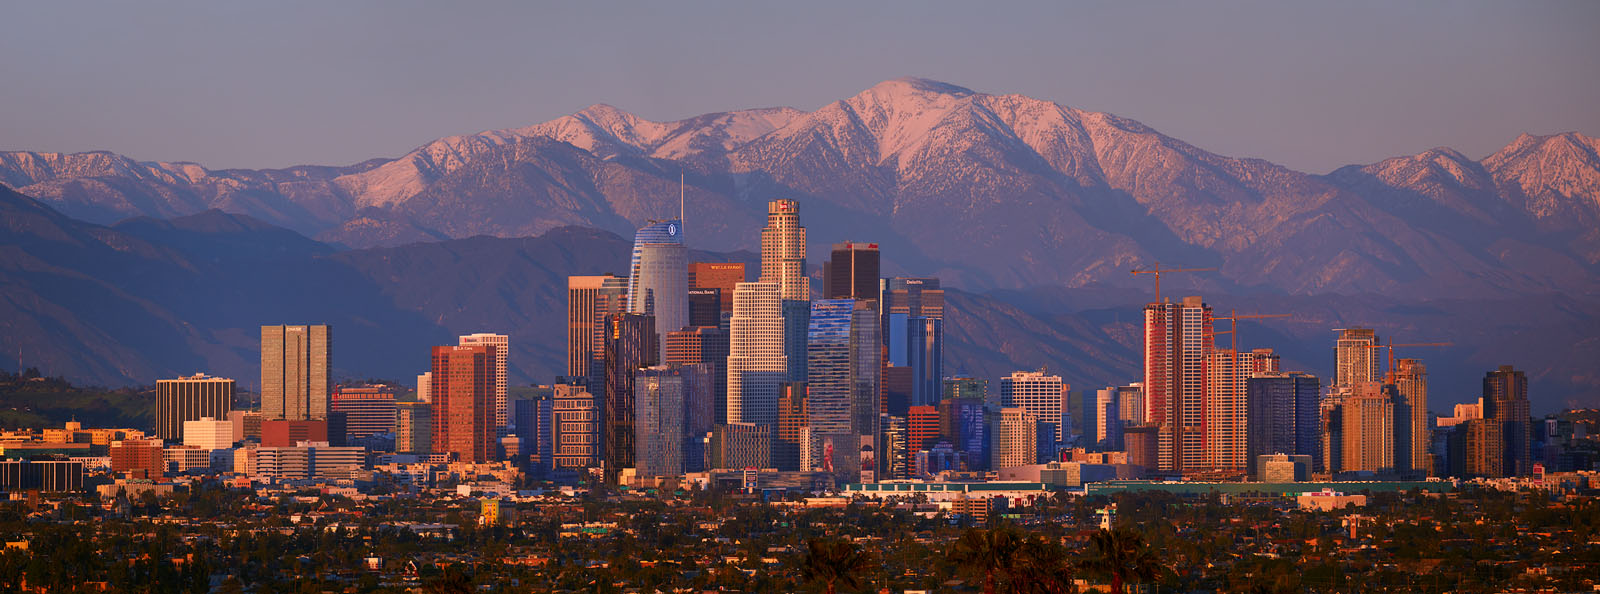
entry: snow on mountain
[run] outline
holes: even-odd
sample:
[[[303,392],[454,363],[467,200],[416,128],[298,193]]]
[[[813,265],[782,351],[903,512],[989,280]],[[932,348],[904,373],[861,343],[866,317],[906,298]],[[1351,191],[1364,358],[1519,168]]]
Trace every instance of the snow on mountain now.
[[[220,207],[355,247],[481,234],[521,237],[572,224],[625,233],[646,219],[672,214],[679,175],[685,173],[692,205],[719,216],[700,218],[694,238],[715,249],[752,248],[767,198],[801,199],[814,238],[879,240],[896,265],[942,271],[953,283],[981,287],[1127,282],[1126,267],[1155,260],[1220,265],[1221,284],[1268,285],[1290,292],[1508,289],[1593,284],[1591,266],[1600,262],[1600,168],[1595,139],[1576,134],[1525,136],[1480,163],[1444,148],[1317,176],[1294,171],[1263,160],[1218,156],[1129,119],[1018,95],[991,95],[935,80],[892,79],[809,112],[786,108],[739,110],[658,123],[605,104],[535,125],[441,138],[396,159],[343,167],[211,171],[190,163],[141,163],[108,153],[0,153],[0,179],[73,215],[102,223],[134,215],[170,217]]]

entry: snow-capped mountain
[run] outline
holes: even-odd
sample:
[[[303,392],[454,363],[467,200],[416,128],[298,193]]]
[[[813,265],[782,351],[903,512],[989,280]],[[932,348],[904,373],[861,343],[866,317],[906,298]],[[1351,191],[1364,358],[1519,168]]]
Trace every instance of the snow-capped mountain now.
[[[1131,120],[1017,95],[992,95],[936,81],[908,78],[888,81],[813,111],[778,108],[713,113],[674,122],[654,122],[604,104],[533,126],[439,139],[397,158],[344,167],[301,167],[279,170],[208,170],[190,163],[141,163],[109,153],[0,153],[0,180],[73,216],[103,223],[134,215],[171,217],[213,208],[244,214],[354,247],[477,235],[527,236],[565,225],[598,227],[626,235],[646,220],[676,214],[679,174],[687,180],[690,240],[707,250],[754,248],[768,198],[798,198],[819,263],[830,241],[873,240],[883,244],[890,270],[941,275],[953,284],[976,288],[1133,282],[1126,269],[1155,261],[1220,266],[1221,274],[1192,280],[1202,288],[1264,287],[1293,293],[1508,294],[1556,290],[1594,292],[1600,266],[1600,169],[1596,140],[1576,133],[1519,139],[1481,162],[1445,148],[1313,176],[1260,160],[1220,157]]]

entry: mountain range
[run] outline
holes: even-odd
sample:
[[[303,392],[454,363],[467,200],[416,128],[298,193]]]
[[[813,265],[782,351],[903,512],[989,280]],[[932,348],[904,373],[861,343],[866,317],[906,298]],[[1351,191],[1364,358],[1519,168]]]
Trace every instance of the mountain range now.
[[[1201,294],[1222,310],[1294,313],[1293,319],[1242,326],[1243,347],[1277,346],[1289,367],[1324,374],[1331,368],[1331,328],[1367,324],[1399,342],[1454,340],[1456,348],[1399,353],[1427,360],[1437,402],[1469,402],[1484,371],[1508,363],[1529,371],[1536,409],[1600,404],[1600,144],[1579,133],[1523,137],[1479,162],[1445,148],[1313,176],[1260,160],[1217,156],[1124,118],[1015,95],[991,95],[923,79],[897,79],[811,112],[778,108],[715,113],[675,122],[651,122],[605,104],[534,126],[439,139],[402,156],[341,167],[308,166],[273,170],[209,170],[197,164],[141,162],[111,153],[0,153],[0,196],[0,364],[19,363],[82,382],[124,386],[202,370],[257,383],[257,325],[325,322],[335,325],[336,372],[343,377],[406,378],[425,369],[427,348],[477,330],[511,333],[513,380],[546,383],[564,368],[565,275],[623,271],[633,229],[646,220],[676,216],[679,175],[685,180],[689,241],[697,259],[754,263],[767,199],[798,198],[815,268],[834,241],[871,240],[883,246],[886,274],[939,275],[950,289],[946,369],[992,378],[1045,365],[1080,389],[1138,380],[1139,307],[1150,298],[1149,280],[1126,272],[1156,262],[1218,267],[1220,271],[1162,278],[1164,295]]]
[[[700,248],[723,251],[755,248],[767,199],[797,198],[813,237],[875,241],[885,246],[888,270],[940,275],[948,284],[979,291],[1037,286],[1134,286],[1127,269],[1157,261],[1220,267],[1202,286],[1214,292],[1379,293],[1405,297],[1519,295],[1540,292],[1600,294],[1600,140],[1577,133],[1522,137],[1477,162],[1447,147],[1313,176],[1260,160],[1216,155],[1128,119],[1022,96],[985,94],[937,81],[909,78],[887,81],[813,111],[773,108],[713,113],[674,122],[653,122],[604,104],[533,126],[442,138],[394,159],[376,159],[345,167],[306,166],[272,170],[210,170],[193,163],[142,162],[111,153],[0,153],[0,181],[73,217],[106,225],[133,216],[168,218],[214,209],[242,214],[344,247],[382,247],[479,235],[526,237],[571,224],[627,235],[647,220],[673,216],[680,173],[686,181],[690,240]],[[812,259],[825,258],[827,243],[812,242]]]

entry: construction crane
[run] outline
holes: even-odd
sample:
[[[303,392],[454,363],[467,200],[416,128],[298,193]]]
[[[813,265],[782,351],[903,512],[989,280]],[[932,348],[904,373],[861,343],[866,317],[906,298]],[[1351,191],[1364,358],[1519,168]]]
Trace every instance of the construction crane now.
[[[1388,372],[1383,376],[1387,378],[1395,372],[1395,353],[1394,349],[1397,347],[1444,347],[1453,346],[1453,342],[1406,343],[1400,344],[1391,343],[1387,344],[1382,344],[1362,345],[1368,348],[1388,348],[1387,368]]]
[[[1232,349],[1236,354],[1238,351],[1238,338],[1239,332],[1237,326],[1237,320],[1249,319],[1290,318],[1293,314],[1239,314],[1234,310],[1230,310],[1230,315],[1223,317],[1212,317],[1213,321],[1222,320],[1226,320],[1230,321],[1230,329],[1226,331],[1213,331],[1213,335],[1220,334],[1230,334],[1232,341]]]
[[[1237,325],[1237,321],[1243,319],[1256,319],[1285,318],[1292,317],[1292,314],[1239,314],[1234,310],[1230,310],[1230,315],[1225,317],[1212,317],[1213,321],[1220,320],[1228,320],[1230,324],[1230,330],[1218,332],[1213,331],[1213,337],[1217,334],[1229,334],[1232,341],[1231,350],[1231,364],[1235,374],[1239,374],[1238,367],[1238,359],[1239,355],[1238,346],[1239,331]]]
[[[1164,269],[1160,267],[1160,263],[1156,262],[1153,268],[1141,270],[1136,268],[1130,271],[1133,275],[1146,274],[1152,274],[1155,278],[1155,287],[1156,303],[1162,303],[1160,289],[1160,284],[1161,274],[1165,273],[1180,272],[1190,272],[1217,271],[1216,267],[1198,268],[1174,268]]]

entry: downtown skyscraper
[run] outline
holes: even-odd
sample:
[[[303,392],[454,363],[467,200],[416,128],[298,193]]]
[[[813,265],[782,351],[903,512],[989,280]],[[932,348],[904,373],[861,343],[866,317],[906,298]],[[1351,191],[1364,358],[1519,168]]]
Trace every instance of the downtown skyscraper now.
[[[1406,424],[1406,434],[1409,438],[1408,460],[1396,460],[1397,467],[1420,472],[1427,476],[1433,474],[1433,465],[1430,452],[1432,442],[1427,410],[1428,392],[1426,366],[1417,358],[1402,358],[1395,361],[1395,368],[1389,373],[1388,383],[1393,384],[1406,407],[1407,418],[1399,421]]]
[[[880,255],[878,243],[852,242],[848,241],[832,245],[831,257],[824,267],[824,297],[828,299],[862,299],[877,300],[879,296],[880,274]]]
[[[601,370],[606,316],[627,312],[628,279],[611,275],[568,277],[567,344],[567,375],[573,383],[587,381],[596,387],[603,383]]]
[[[327,420],[331,390],[331,327],[326,325],[273,325],[261,327],[261,393],[263,418],[269,420]]]
[[[635,382],[637,369],[658,365],[659,360],[658,339],[654,317],[648,315],[627,313],[608,316],[606,320],[606,334],[604,344],[604,385],[602,438],[603,442],[602,458],[608,480],[614,480],[621,469],[635,467]]]
[[[1157,468],[1162,471],[1175,472],[1204,469],[1208,466],[1204,444],[1205,368],[1206,354],[1213,347],[1212,309],[1196,296],[1190,296],[1177,303],[1152,303],[1145,306],[1144,374],[1146,421],[1158,427]]]
[[[1379,338],[1373,329],[1364,328],[1339,329],[1340,334],[1336,342],[1336,369],[1332,385],[1335,390],[1350,389],[1363,382],[1378,381],[1380,372],[1378,350]]]
[[[808,382],[807,411],[811,434],[811,458],[823,469],[850,480],[872,480],[877,474],[879,403],[879,372],[881,368],[881,345],[875,300],[827,299],[812,302],[808,343]]]
[[[432,431],[431,446],[433,452],[449,454],[459,462],[476,463],[488,462],[496,457],[494,414],[494,348],[486,345],[472,346],[435,346],[432,351]]]
[[[494,409],[495,429],[498,436],[505,436],[508,423],[508,392],[507,367],[509,343],[507,335],[487,333],[478,333],[459,337],[458,346],[486,346],[492,349],[493,356],[494,396]]]
[[[793,200],[781,199],[768,202],[768,221],[761,233],[761,269],[758,281],[778,285],[783,331],[783,353],[786,358],[785,381],[800,382],[806,380],[806,334],[809,323],[811,293],[806,258],[807,235],[805,227],[800,225],[798,204]]]
[[[680,329],[688,325],[688,262],[681,221],[670,220],[650,223],[636,232],[633,248],[628,288],[627,312],[653,316],[658,340],[657,353],[665,350],[665,333]]]
[[[1483,381],[1482,412],[1484,420],[1491,424],[1491,430],[1499,430],[1498,448],[1479,448],[1480,455],[1486,459],[1477,465],[1483,468],[1498,469],[1502,476],[1526,476],[1532,473],[1531,426],[1527,380],[1524,372],[1516,370],[1512,366],[1506,365],[1486,374]],[[1488,459],[1495,456],[1499,461]]]
[[[738,283],[735,290],[734,311],[730,324],[729,352],[726,367],[726,418],[728,423],[772,424],[776,421],[779,386],[784,383],[788,368],[785,339],[785,325],[780,284],[767,282]]]
[[[908,401],[909,406],[935,406],[942,397],[943,364],[944,294],[937,277],[917,278],[898,277],[880,280],[880,305],[884,343],[888,350],[888,362],[897,367],[909,367],[911,371],[911,388]],[[890,414],[904,414],[904,410],[890,410]]]

